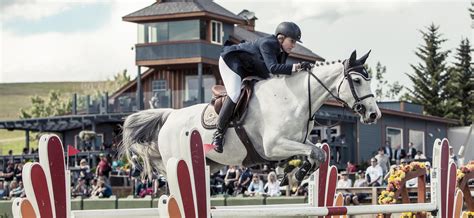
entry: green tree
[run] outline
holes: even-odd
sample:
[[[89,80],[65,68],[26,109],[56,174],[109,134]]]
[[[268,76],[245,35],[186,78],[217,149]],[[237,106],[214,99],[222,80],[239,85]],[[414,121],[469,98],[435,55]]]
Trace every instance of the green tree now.
[[[44,117],[56,116],[63,115],[67,114],[71,112],[72,103],[70,99],[65,98],[61,96],[61,93],[57,90],[51,90],[47,98],[43,98],[38,96],[33,96],[31,99],[32,106],[26,109],[20,108],[20,119]]]
[[[400,85],[398,81],[391,83],[384,79],[384,74],[386,74],[387,70],[386,66],[384,66],[379,62],[377,62],[377,64],[375,68],[375,77],[373,77],[374,72],[373,72],[372,68],[366,66],[369,76],[375,79],[376,85],[375,93],[375,97],[377,101],[388,100],[396,100],[404,85]]]
[[[473,119],[474,97],[474,85],[473,66],[471,54],[472,50],[470,42],[467,38],[462,40],[456,51],[454,66],[449,69],[450,77],[446,88],[447,108],[446,117],[455,119],[459,119],[462,125],[469,125]]]
[[[445,95],[444,91],[449,78],[449,76],[446,71],[446,59],[450,51],[441,51],[441,44],[446,41],[438,31],[440,27],[432,24],[426,28],[426,31],[420,31],[422,35],[424,44],[419,46],[415,52],[416,56],[420,58],[421,62],[416,65],[410,65],[414,71],[412,74],[407,74],[407,75],[413,83],[413,89],[407,88],[409,93],[405,97],[414,103],[420,104],[424,106],[425,113],[436,116],[444,117],[445,113],[445,108],[446,103],[444,100]]]

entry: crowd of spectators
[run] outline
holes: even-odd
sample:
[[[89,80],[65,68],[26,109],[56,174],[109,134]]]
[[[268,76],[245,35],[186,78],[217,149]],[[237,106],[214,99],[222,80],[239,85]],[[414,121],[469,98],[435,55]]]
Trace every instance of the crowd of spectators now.
[[[71,192],[73,196],[106,198],[113,195],[111,180],[118,177],[125,178],[129,182],[120,185],[132,187],[132,194],[136,197],[152,196],[157,197],[168,192],[166,178],[162,175],[154,173],[149,177],[143,175],[137,156],[132,157],[131,163],[117,159],[115,153],[101,153],[96,157],[98,161],[90,161],[95,157],[80,159],[76,165],[70,167],[72,176]],[[211,175],[210,181],[211,195],[241,196],[265,196],[269,197],[282,195],[291,196],[307,196],[307,179],[300,182],[290,179],[288,187],[280,187],[280,181],[283,175],[283,168],[276,165],[257,165],[256,167],[226,166],[219,171]],[[368,193],[356,192],[350,192],[351,187],[374,187],[386,185],[391,169],[413,161],[423,161],[429,169],[430,165],[421,151],[417,151],[412,142],[408,144],[406,152],[400,145],[392,147],[388,141],[385,145],[379,148],[376,154],[371,159],[367,168],[363,164],[357,165],[350,161],[347,162],[345,171],[341,172],[337,184],[339,191],[343,192],[346,204],[358,204],[368,197]],[[5,199],[25,196],[22,179],[22,169],[24,162],[16,163],[12,160],[7,163],[5,168],[0,173],[0,198]],[[407,182],[408,187],[416,187],[417,179]],[[457,160],[451,148],[451,159]],[[298,170],[297,165],[290,175]],[[98,163],[91,168],[90,163]],[[429,184],[429,176],[427,176],[427,180]]]

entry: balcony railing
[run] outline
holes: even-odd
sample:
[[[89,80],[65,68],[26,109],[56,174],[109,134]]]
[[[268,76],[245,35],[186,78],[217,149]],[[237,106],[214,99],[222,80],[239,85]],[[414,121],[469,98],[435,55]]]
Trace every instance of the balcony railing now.
[[[104,93],[103,95],[97,96],[76,95],[76,109],[73,109],[73,113],[80,114],[95,114],[118,113],[134,112],[139,110],[137,102],[137,94],[134,92],[127,92],[129,93],[124,93],[112,99],[109,99],[108,95]],[[152,92],[143,92],[143,99],[144,109],[157,108],[179,108],[186,107],[200,103],[197,89],[191,89],[189,90],[178,90],[174,91],[168,90],[164,90]],[[204,102],[210,102],[211,98],[210,91],[204,91]]]

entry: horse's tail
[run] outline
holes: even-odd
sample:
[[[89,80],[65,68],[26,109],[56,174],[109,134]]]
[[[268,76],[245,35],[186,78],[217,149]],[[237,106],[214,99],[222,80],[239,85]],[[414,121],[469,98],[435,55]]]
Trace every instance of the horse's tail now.
[[[132,164],[137,164],[139,159],[132,158],[133,153],[139,156],[143,162],[143,168],[142,172],[151,175],[152,169],[153,167],[162,168],[150,161],[150,157],[160,157],[158,146],[158,137],[160,130],[173,110],[174,109],[149,109],[132,114],[126,118],[123,126],[121,147],[119,145],[119,152],[120,156],[126,156]]]

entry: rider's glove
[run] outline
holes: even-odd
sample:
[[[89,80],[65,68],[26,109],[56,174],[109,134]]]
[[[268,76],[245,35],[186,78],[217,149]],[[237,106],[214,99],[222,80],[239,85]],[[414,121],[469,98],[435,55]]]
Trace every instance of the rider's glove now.
[[[300,69],[307,71],[311,70],[312,68],[312,64],[308,62],[304,61],[302,62],[300,62]]]

